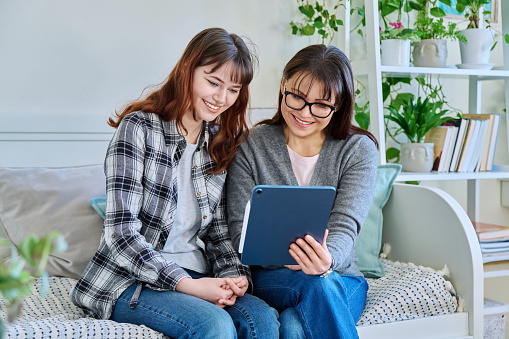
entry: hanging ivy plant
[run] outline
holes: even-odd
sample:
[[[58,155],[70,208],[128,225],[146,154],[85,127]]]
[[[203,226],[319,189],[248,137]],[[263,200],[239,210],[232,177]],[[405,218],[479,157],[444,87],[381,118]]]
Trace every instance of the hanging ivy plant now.
[[[299,12],[304,16],[300,22],[289,22],[292,29],[292,34],[304,36],[313,36],[315,33],[319,35],[323,44],[329,45],[334,37],[334,33],[338,31],[338,27],[343,25],[343,21],[337,18],[336,13],[343,0],[338,0],[333,3],[332,8],[328,8],[325,0],[321,2],[318,1],[312,2],[304,0],[297,0]]]

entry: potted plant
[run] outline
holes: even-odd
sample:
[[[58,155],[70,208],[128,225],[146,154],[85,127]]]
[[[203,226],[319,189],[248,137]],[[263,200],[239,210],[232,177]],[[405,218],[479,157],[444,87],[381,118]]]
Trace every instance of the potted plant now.
[[[434,143],[424,143],[425,134],[430,130],[452,119],[453,118],[444,116],[449,110],[442,110],[442,102],[430,102],[429,98],[422,100],[419,96],[414,104],[414,95],[411,93],[398,109],[391,105],[387,107],[389,114],[385,115],[386,119],[395,123],[397,127],[393,137],[403,133],[408,139],[409,143],[401,143],[400,159],[403,171],[412,172],[430,172],[433,166],[434,154]]]
[[[418,67],[445,67],[448,53],[447,48],[447,39],[454,40],[467,41],[455,24],[450,22],[446,26],[442,17],[446,15],[442,8],[438,7],[438,0],[417,0],[412,3],[412,7],[418,11],[414,25],[417,34],[421,39],[421,41],[413,43],[413,57],[414,65]]]
[[[406,7],[406,0],[379,0],[379,11],[380,19],[384,27],[379,26],[381,43],[381,65],[399,66],[408,67],[410,62],[410,43],[420,40],[414,29],[404,28],[402,22],[402,12],[405,7],[406,11],[412,10]],[[396,14],[395,20],[390,20],[389,16],[393,17]]]
[[[21,309],[21,305],[24,298],[32,293],[32,288],[35,277],[42,277],[43,289],[47,287],[47,275],[45,271],[50,254],[55,253],[62,252],[66,249],[67,245],[62,235],[58,232],[52,232],[48,236],[39,238],[34,235],[29,236],[21,240],[17,248],[10,242],[6,239],[0,239],[0,246],[10,246],[11,254],[9,258],[0,264],[0,295],[9,302],[5,310],[9,322],[14,320],[18,316]],[[0,338],[4,337],[5,328],[2,320],[0,318]]]
[[[460,42],[460,49],[462,64],[457,66],[461,68],[487,69],[491,69],[494,65],[489,63],[490,53],[497,43],[494,39],[494,33],[488,18],[484,20],[487,24],[486,28],[482,28],[483,16],[491,12],[484,10],[484,5],[489,4],[492,0],[457,0],[455,9],[460,13],[464,12],[468,22],[467,28],[460,33],[466,38],[466,42]],[[509,43],[509,33],[504,36],[505,43]]]

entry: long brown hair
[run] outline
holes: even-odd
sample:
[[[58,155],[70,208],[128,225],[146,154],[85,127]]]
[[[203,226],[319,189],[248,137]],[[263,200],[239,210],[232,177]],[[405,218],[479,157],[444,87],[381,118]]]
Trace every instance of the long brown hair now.
[[[378,143],[375,137],[371,133],[352,124],[354,108],[354,93],[353,72],[349,61],[346,55],[336,47],[319,44],[307,46],[295,54],[295,55],[286,65],[283,72],[283,81],[297,76],[297,83],[299,83],[305,78],[310,78],[310,88],[315,81],[320,82],[323,86],[323,97],[330,99],[333,95],[336,100],[335,111],[327,128],[327,131],[333,138],[342,140],[353,134],[360,134],[368,136],[378,147]],[[285,123],[281,110],[283,95],[280,90],[277,113],[270,119],[264,120],[257,124],[276,124],[280,125]]]
[[[216,167],[208,172],[214,174],[224,171],[228,167],[238,147],[247,137],[247,125],[245,117],[249,102],[249,85],[253,77],[253,70],[256,57],[248,48],[242,38],[221,28],[208,28],[197,34],[189,43],[180,59],[169,75],[166,81],[156,90],[149,94],[144,98],[130,103],[120,112],[115,113],[116,118],[109,118],[108,124],[116,128],[124,117],[131,112],[140,111],[150,112],[160,115],[164,121],[174,120],[181,130],[186,131],[182,123],[183,115],[191,109],[195,118],[193,102],[193,72],[197,67],[213,65],[212,73],[227,63],[232,63],[232,81],[242,84],[237,100],[234,104],[208,125],[215,136],[209,146],[209,152],[216,163]]]

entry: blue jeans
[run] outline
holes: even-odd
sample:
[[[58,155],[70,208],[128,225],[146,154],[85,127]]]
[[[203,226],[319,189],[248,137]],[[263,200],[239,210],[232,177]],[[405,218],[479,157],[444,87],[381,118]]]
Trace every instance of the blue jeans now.
[[[276,310],[268,306],[264,301],[246,293],[243,297],[237,298],[234,305],[223,309],[197,297],[174,291],[156,291],[147,287],[143,288],[135,308],[131,309],[129,304],[136,287],[135,283],[123,292],[116,304],[110,319],[115,321],[140,325],[144,325],[173,338],[238,338],[265,338],[272,339],[278,337],[279,329],[278,314]],[[187,271],[194,278],[204,277],[195,272]]]
[[[271,306],[277,309],[280,314],[279,321],[281,325],[280,332],[280,338],[359,338],[355,325],[359,318],[365,305],[368,287],[367,281],[362,277],[350,275],[340,275],[335,272],[325,278],[312,275],[307,275],[301,271],[295,271],[285,268],[272,270],[257,268],[252,268],[254,290],[253,294],[264,300]]]

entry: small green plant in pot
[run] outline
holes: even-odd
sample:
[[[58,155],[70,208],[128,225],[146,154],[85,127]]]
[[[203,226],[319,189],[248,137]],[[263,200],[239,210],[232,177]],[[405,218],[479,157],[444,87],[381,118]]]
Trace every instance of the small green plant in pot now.
[[[31,235],[21,240],[17,247],[6,239],[0,237],[0,246],[9,247],[11,252],[10,257],[4,259],[0,264],[0,295],[8,301],[5,311],[9,322],[15,320],[21,310],[21,306],[23,299],[32,293],[32,288],[36,278],[41,277],[43,295],[47,289],[47,278],[46,267],[50,254],[62,252],[66,250],[67,246],[63,236],[58,232],[51,232],[48,236],[39,238],[35,235]],[[0,318],[0,338],[4,338],[5,326]]]
[[[409,28],[403,28],[402,15],[403,11],[411,11],[410,7],[406,6],[407,0],[379,0],[378,3],[380,21],[381,25],[379,29],[380,33],[381,47],[381,61],[382,65],[393,66],[409,66],[410,60],[410,42],[421,41],[414,29]]]
[[[404,134],[408,139],[409,143],[401,143],[401,149],[400,158],[403,171],[412,172],[430,172],[432,168],[434,158],[433,147],[433,143],[425,143],[425,134],[430,130],[452,119],[451,117],[447,117],[448,110],[442,109],[443,102],[430,102],[429,98],[422,100],[419,96],[414,103],[414,95],[409,95],[407,100],[403,103],[399,109],[391,105],[385,108],[390,112],[384,117],[389,121],[393,122],[397,126],[395,132],[391,135],[395,138],[397,135]]]
[[[422,40],[413,44],[413,51],[414,65],[418,67],[445,67],[448,53],[447,48],[447,40],[456,41],[454,40],[467,41],[455,24],[450,22],[446,25],[442,17],[446,15],[442,8],[438,8],[439,0],[415,0],[415,2],[411,2],[411,7],[418,11],[414,25],[417,34]]]
[[[467,41],[460,41],[460,49],[462,64],[457,66],[463,68],[473,68],[490,69],[494,65],[489,63],[490,53],[496,46],[497,42],[494,35],[495,31],[491,25],[489,18],[482,18],[486,15],[492,14],[483,7],[491,2],[491,0],[457,0],[455,9],[460,13],[465,13],[465,18],[468,19],[468,24],[465,30],[460,31]],[[509,34],[504,34],[504,41],[509,44]],[[487,24],[483,29],[482,25],[483,19]],[[494,43],[489,43],[490,39]]]

